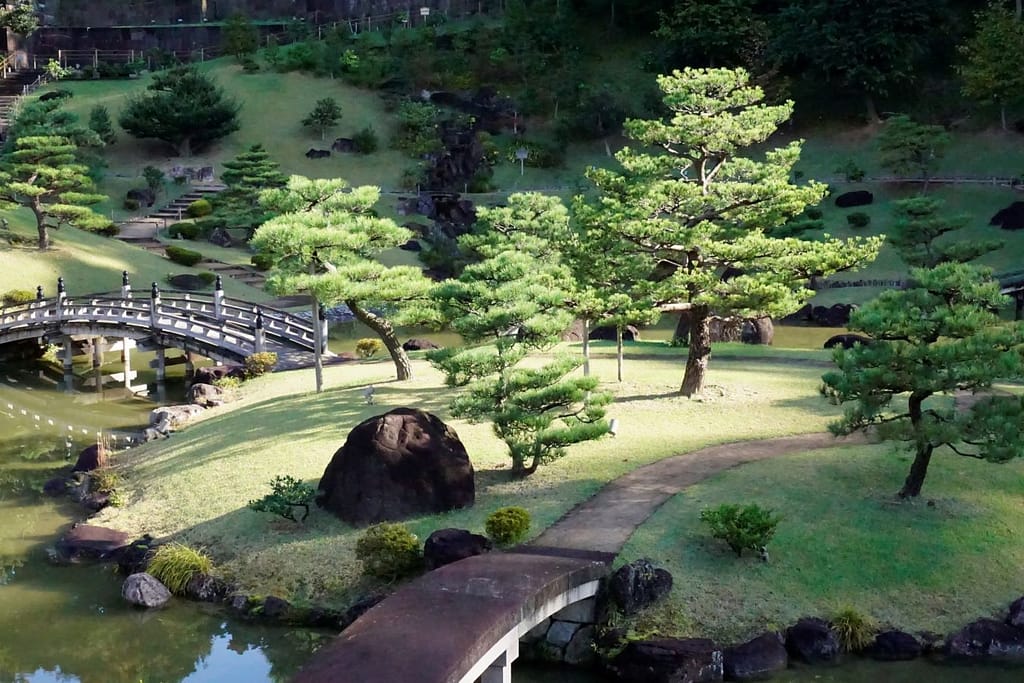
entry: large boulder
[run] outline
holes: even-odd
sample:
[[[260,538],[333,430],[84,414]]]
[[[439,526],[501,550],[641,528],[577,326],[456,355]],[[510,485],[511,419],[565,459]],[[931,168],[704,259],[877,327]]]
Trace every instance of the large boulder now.
[[[673,584],[673,577],[667,570],[655,567],[649,559],[638,559],[618,569],[612,576],[608,585],[610,599],[627,615],[632,615],[653,604],[669,594]]]
[[[156,608],[161,607],[171,599],[171,593],[159,580],[147,573],[137,573],[126,577],[122,587],[122,597],[133,605],[146,608]]]
[[[125,575],[130,575],[145,572],[157,546],[152,537],[147,534],[119,550],[115,556],[119,572]]]
[[[1019,230],[1024,229],[1024,202],[1016,201],[996,213],[990,220],[989,225],[997,225],[1006,230]]]
[[[1002,622],[990,619],[981,619],[966,626],[948,637],[945,646],[946,653],[953,657],[989,657],[1020,660],[1024,658],[1024,631]]]
[[[200,405],[184,405],[164,406],[151,411],[149,419],[150,426],[160,431],[169,431],[183,427],[205,411]]]
[[[86,447],[81,451],[75,464],[71,471],[76,472],[89,472],[96,469],[106,467],[108,463],[108,453],[105,447],[101,444],[97,443]]]
[[[222,579],[203,573],[197,573],[190,578],[185,588],[185,595],[190,599],[202,602],[222,602],[226,597],[229,591],[229,587]]]
[[[126,199],[138,202],[140,206],[152,207],[156,200],[156,194],[154,190],[148,187],[146,188],[135,188],[129,189],[126,193]]]
[[[921,656],[923,651],[922,644],[911,634],[895,630],[889,630],[877,634],[874,640],[864,651],[867,656],[880,661],[902,661],[911,660]]]
[[[491,550],[493,545],[490,540],[484,536],[460,529],[452,528],[436,530],[428,537],[424,545],[424,560],[426,567],[430,570],[473,556],[482,554]]]
[[[853,191],[838,195],[835,200],[835,206],[842,208],[849,208],[873,204],[873,194],[865,190],[858,191]]]
[[[849,349],[853,348],[855,344],[860,344],[866,346],[872,343],[872,339],[863,335],[850,333],[848,334],[838,334],[831,337],[824,342],[823,348],[830,349],[840,346],[844,349]]]
[[[590,331],[589,338],[592,340],[616,340],[616,331],[615,327],[596,327]],[[640,333],[638,328],[632,325],[628,325],[623,328],[622,337],[624,341],[640,341]]]
[[[203,384],[211,384],[217,380],[229,377],[241,379],[244,378],[244,367],[236,365],[226,365],[222,366],[206,366],[195,369],[193,382]]]
[[[678,639],[662,638],[630,642],[623,651],[610,662],[609,667],[621,681],[629,683],[703,683],[723,680],[723,652],[709,639]]]
[[[769,632],[761,635],[745,643],[724,649],[724,675],[726,680],[741,681],[763,680],[770,677],[776,672],[784,670],[788,667],[788,657],[782,636],[776,632]]]
[[[786,648],[792,658],[810,664],[821,664],[834,663],[839,659],[840,647],[837,637],[828,622],[817,618],[804,618],[786,630]]]
[[[407,351],[433,350],[441,348],[439,345],[429,340],[421,338],[412,338],[403,343],[402,348]]]
[[[350,432],[344,445],[334,455],[319,483],[316,503],[352,524],[363,525],[417,515],[437,513],[472,505],[475,499],[474,471],[465,448],[454,431],[433,414],[418,409],[398,408],[387,413],[367,419]]]
[[[186,398],[189,403],[206,408],[224,404],[224,390],[217,386],[210,384],[198,383],[190,386],[187,392]]]
[[[1006,623],[1012,626],[1020,628],[1024,628],[1024,596],[1016,600],[1010,605],[1007,618]]]
[[[101,560],[116,559],[118,552],[128,544],[129,535],[124,532],[99,526],[83,524],[76,524],[55,544],[56,555],[59,560],[71,562],[90,560]]]

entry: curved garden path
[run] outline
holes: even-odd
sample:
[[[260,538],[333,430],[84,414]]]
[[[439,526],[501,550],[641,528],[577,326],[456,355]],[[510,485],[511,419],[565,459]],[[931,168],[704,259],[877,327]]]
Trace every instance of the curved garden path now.
[[[723,471],[742,464],[788,454],[843,445],[867,444],[867,438],[860,433],[838,439],[827,432],[722,444],[674,456],[643,466],[612,481],[590,498],[575,507],[531,542],[532,545],[618,553],[636,529],[652,515],[664,502],[684,489]]]

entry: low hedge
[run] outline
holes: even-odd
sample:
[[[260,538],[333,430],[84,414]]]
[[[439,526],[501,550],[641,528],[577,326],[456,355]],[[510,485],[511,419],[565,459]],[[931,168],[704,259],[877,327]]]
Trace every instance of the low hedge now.
[[[186,266],[193,266],[203,260],[203,255],[199,252],[172,245],[166,248],[166,254],[168,258],[176,263]]]

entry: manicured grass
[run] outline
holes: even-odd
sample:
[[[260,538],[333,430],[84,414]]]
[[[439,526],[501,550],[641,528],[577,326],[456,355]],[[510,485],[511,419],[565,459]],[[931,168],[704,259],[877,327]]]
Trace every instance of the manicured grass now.
[[[208,418],[165,441],[155,442],[123,454],[130,505],[102,512],[96,522],[141,534],[169,535],[207,548],[216,561],[248,590],[345,602],[360,586],[353,548],[359,531],[318,510],[301,526],[246,509],[246,503],[269,492],[267,483],[274,475],[291,474],[314,485],[351,428],[364,419],[397,406],[421,407],[448,419],[446,405],[451,395],[438,374],[421,361],[414,361],[417,380],[400,384],[391,382],[393,368],[388,361],[330,367],[326,371],[328,390],[321,394],[307,393],[313,382],[310,370],[267,376],[245,387],[242,401],[208,412]],[[489,426],[450,421],[467,447],[477,472],[477,504],[471,509],[411,520],[409,524],[422,539],[435,529],[450,526],[482,530],[485,517],[497,507],[514,504],[528,508],[538,533],[610,480],[642,464],[713,443],[822,430],[836,411],[816,394],[821,368],[750,362],[712,364],[709,394],[701,401],[685,399],[675,394],[684,368],[680,358],[627,362],[625,383],[604,382],[617,398],[609,414],[620,421],[618,437],[574,447],[567,457],[543,467],[527,480],[509,480],[505,448],[491,433]],[[594,372],[603,378],[614,378],[614,360],[603,358],[594,361]],[[376,405],[366,406],[362,398],[362,387],[371,382],[376,385]]]
[[[929,630],[945,634],[982,615],[1000,617],[1007,604],[1021,595],[1024,572],[1024,462],[995,465],[940,452],[933,459],[921,500],[899,504],[894,496],[909,468],[909,454],[895,452],[891,443],[800,453],[729,470],[672,498],[635,533],[619,557],[621,562],[647,555],[673,572],[676,580],[669,604],[655,611],[675,634],[698,634],[728,642],[750,637],[763,630],[782,628],[807,615],[826,616],[849,605],[883,624],[912,631]],[[765,565],[750,553],[739,559],[723,542],[712,539],[699,518],[700,509],[734,502],[772,507],[783,518],[769,547],[771,562]]]
[[[159,256],[116,240],[68,227],[51,232],[53,248],[42,254],[32,244],[13,246],[0,240],[0,292],[15,288],[32,290],[41,283],[47,295],[54,295],[58,276],[64,277],[69,295],[115,291],[121,287],[121,271],[128,270],[135,291],[148,291],[149,282],[156,281],[164,288],[166,274],[197,273],[202,269],[187,268]],[[225,290],[229,296],[256,302],[268,301],[271,297],[267,293],[232,280],[225,279]],[[26,210],[4,214],[10,217],[12,230],[19,234],[34,237],[36,233],[34,220]]]

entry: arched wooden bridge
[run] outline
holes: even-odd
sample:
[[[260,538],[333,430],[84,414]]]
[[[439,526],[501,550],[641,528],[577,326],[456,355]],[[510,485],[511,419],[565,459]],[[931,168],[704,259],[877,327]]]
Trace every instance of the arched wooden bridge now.
[[[143,296],[132,292],[125,276],[121,291],[71,296],[65,290],[63,281],[59,281],[57,295],[46,298],[38,287],[36,301],[0,308],[0,345],[28,339],[46,339],[57,341],[68,336],[115,337],[147,342],[158,348],[177,348],[223,362],[239,362],[253,353],[264,351],[286,353],[290,351],[315,352],[318,338],[326,340],[326,334],[317,334],[312,321],[274,308],[225,297],[219,282],[213,294],[172,291],[161,292],[155,282]]]

